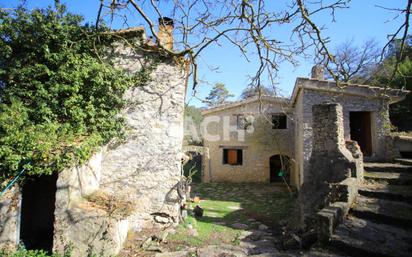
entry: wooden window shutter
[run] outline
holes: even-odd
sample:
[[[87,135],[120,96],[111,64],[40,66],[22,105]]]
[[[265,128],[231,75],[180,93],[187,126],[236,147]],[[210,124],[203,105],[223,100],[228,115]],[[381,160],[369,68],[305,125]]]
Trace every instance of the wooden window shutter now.
[[[239,152],[235,149],[229,149],[228,152],[228,164],[234,165],[238,163],[238,159],[237,152]]]

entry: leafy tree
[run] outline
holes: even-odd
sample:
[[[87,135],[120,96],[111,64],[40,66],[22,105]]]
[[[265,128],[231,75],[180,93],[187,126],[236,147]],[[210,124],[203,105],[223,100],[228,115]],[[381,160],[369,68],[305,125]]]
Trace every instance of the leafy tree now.
[[[377,86],[387,86],[391,88],[412,90],[412,43],[411,36],[408,36],[403,50],[402,57],[400,54],[401,39],[396,39],[388,46],[388,50],[382,63],[379,64],[375,69],[371,69],[371,73],[365,77],[366,83]],[[390,106],[390,115],[392,123],[402,131],[408,131],[412,130],[412,95],[409,93],[403,101]]]
[[[229,93],[229,92],[223,83],[216,83],[209,94],[205,99],[206,100],[208,105],[211,106],[215,106],[227,102],[227,99],[234,96],[234,95]]]
[[[201,145],[202,143],[200,132],[201,130],[201,123],[203,119],[203,117],[201,113],[201,109],[194,106],[187,106],[186,105],[184,114],[185,114],[185,130],[184,144],[189,145]]]
[[[24,166],[30,175],[50,174],[71,165],[86,161],[97,147],[107,142],[112,138],[121,135],[123,120],[118,114],[126,102],[121,98],[127,87],[145,82],[144,71],[134,76],[129,76],[100,59],[113,40],[102,32],[106,29],[95,30],[86,25],[81,25],[82,17],[67,13],[65,6],[56,1],[55,7],[40,9],[28,10],[21,6],[14,10],[0,10],[0,180],[4,181],[13,176]],[[96,41],[96,34],[100,35]]]
[[[390,57],[381,65],[376,73],[376,75],[372,77],[371,84],[378,86],[386,85],[392,88],[412,90],[412,61],[408,56],[400,62],[396,72],[392,73],[396,63],[395,57]],[[392,123],[401,131],[412,131],[412,95],[408,94],[404,100],[398,103],[394,104],[390,106],[390,115]]]
[[[261,95],[269,96],[273,96],[275,95],[275,91],[272,89],[268,87],[261,86],[259,87],[249,87],[243,90],[243,91],[240,98],[243,99],[247,99],[253,97],[255,97]]]

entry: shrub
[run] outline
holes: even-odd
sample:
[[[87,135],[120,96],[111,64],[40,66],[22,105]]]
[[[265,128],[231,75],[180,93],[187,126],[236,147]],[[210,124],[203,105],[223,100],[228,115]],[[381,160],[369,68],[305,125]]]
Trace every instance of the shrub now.
[[[126,89],[146,82],[148,76],[145,70],[133,75],[128,75],[99,57],[104,55],[113,40],[103,27],[97,31],[86,24],[82,26],[82,17],[66,12],[66,8],[57,1],[55,6],[44,9],[35,9],[30,11],[21,6],[14,10],[0,10],[0,180],[6,180],[14,176],[25,166],[28,175],[50,174],[71,165],[82,163],[90,157],[98,146],[106,143],[111,139],[122,135],[123,120],[119,113],[126,103],[122,98]]]

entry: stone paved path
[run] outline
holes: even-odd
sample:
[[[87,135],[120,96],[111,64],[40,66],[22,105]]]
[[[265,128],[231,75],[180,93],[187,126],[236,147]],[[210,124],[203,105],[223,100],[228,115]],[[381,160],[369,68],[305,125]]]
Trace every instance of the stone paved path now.
[[[337,228],[331,242],[331,248],[343,252],[351,256],[405,257],[412,255],[412,160],[397,159],[394,163],[365,163],[365,183],[359,190],[360,195],[350,213],[351,215],[340,225]]]

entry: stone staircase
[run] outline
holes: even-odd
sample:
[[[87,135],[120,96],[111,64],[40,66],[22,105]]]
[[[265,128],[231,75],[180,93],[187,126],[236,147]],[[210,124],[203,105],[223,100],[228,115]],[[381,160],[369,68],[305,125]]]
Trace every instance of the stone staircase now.
[[[359,194],[355,203],[352,207],[348,216],[335,230],[334,234],[331,239],[330,247],[335,251],[341,252],[349,256],[360,256],[395,257],[412,256],[412,159],[397,159],[392,163],[365,163],[364,182],[358,190]]]

